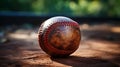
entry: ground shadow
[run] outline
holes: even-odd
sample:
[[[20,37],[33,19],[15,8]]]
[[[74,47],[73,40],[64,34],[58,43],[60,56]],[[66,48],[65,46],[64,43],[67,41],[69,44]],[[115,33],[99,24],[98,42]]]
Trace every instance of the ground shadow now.
[[[0,57],[0,67],[48,67],[48,65],[35,64],[31,64],[25,63],[17,60],[9,59],[11,58]]]
[[[97,30],[90,31],[86,30],[83,30],[82,33],[82,37],[84,37],[88,39],[86,40],[90,39],[91,41],[91,39],[96,40],[100,40],[107,41],[115,43],[120,44],[120,33],[117,33],[106,30],[107,31]]]
[[[43,60],[48,58],[45,57],[47,57],[46,54],[44,54],[42,50],[38,47],[37,46],[37,45],[31,43],[33,42],[22,41],[24,40],[17,40],[19,41],[15,40],[13,41],[11,41],[11,42],[0,45],[0,67],[43,67],[48,65],[41,64],[37,64],[37,61],[36,64],[32,64],[28,62],[24,62],[27,61],[25,60],[33,62],[43,59]]]
[[[77,66],[84,67],[119,67],[119,66],[113,63],[106,60],[99,59],[95,58],[90,58],[82,57],[72,56],[68,56],[70,57],[62,58],[51,58],[52,60],[57,62],[63,64],[74,67],[79,67]]]

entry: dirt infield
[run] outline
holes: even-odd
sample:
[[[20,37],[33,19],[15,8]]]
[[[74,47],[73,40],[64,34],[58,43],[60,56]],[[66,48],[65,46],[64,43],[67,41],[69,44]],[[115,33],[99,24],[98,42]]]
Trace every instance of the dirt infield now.
[[[23,27],[19,27],[15,29],[12,31],[8,29],[7,34],[0,38],[6,38],[4,42],[1,41],[0,46],[0,67],[79,67],[77,66],[84,67],[120,67],[120,26],[113,25],[109,24],[98,24],[100,25],[94,24],[96,25],[81,24],[80,28],[81,30],[82,35],[82,39],[79,47],[77,51],[72,54],[68,57],[62,58],[53,58],[47,55],[39,46],[37,38],[37,31],[39,26],[31,28],[25,29]],[[6,31],[5,32],[6,34]]]

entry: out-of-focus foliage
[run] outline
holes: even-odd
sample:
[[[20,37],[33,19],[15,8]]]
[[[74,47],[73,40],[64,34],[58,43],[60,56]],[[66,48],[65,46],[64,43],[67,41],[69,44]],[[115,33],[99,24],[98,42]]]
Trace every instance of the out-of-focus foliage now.
[[[60,14],[80,16],[112,16],[112,17],[116,16],[120,16],[120,0],[1,0],[0,3],[0,11],[18,11],[33,12],[39,14]]]

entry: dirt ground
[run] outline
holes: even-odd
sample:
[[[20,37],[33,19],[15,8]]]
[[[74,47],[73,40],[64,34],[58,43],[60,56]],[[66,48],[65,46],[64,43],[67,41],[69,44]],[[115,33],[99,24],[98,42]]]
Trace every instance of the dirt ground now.
[[[38,44],[37,33],[39,26],[33,26],[28,24],[24,24],[20,26],[14,25],[8,26],[4,26],[0,28],[1,32],[0,33],[0,67],[120,67],[120,25],[110,24],[80,24],[81,34],[82,39],[81,40],[79,48],[72,54],[68,57],[62,58],[52,58],[43,51]]]

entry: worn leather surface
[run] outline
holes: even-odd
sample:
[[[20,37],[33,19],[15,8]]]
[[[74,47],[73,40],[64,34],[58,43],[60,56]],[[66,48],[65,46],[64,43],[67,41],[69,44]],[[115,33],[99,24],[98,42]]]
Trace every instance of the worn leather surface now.
[[[80,29],[79,28],[79,24],[76,24],[78,23],[74,21],[65,17],[54,17],[53,19],[52,17],[50,21],[49,19],[46,21],[40,26],[38,38],[39,38],[39,43],[42,49],[48,54],[52,56],[64,56],[69,55],[75,51],[79,46],[80,41],[81,37]]]

